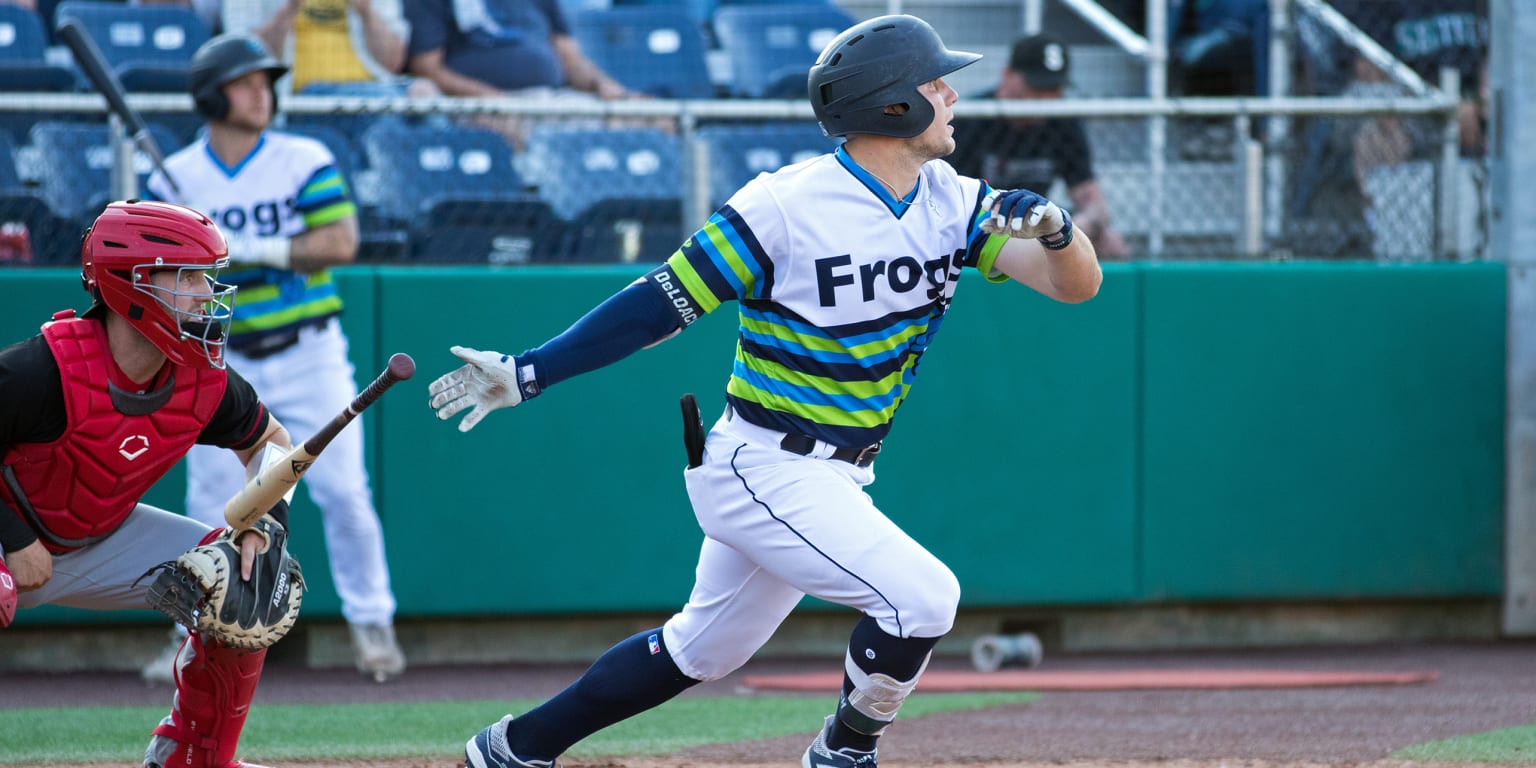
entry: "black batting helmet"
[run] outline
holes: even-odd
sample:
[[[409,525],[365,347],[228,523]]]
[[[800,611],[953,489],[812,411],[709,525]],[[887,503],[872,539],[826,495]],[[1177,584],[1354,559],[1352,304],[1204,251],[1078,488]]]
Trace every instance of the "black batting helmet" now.
[[[248,35],[224,34],[212,38],[197,49],[191,60],[190,89],[197,111],[211,120],[221,120],[228,114],[229,102],[221,89],[224,85],[253,71],[266,70],[273,82],[287,73],[289,68],[277,60],[256,37]],[[276,110],[276,90],[274,86],[274,111]]]
[[[826,46],[809,72],[808,95],[817,118],[827,136],[861,133],[907,138],[923,133],[934,118],[934,111],[916,87],[944,76],[981,59],[981,54],[948,50],[928,22],[909,15],[886,15],[860,22],[841,33]],[[902,103],[908,108],[900,114],[887,114],[885,107]]]

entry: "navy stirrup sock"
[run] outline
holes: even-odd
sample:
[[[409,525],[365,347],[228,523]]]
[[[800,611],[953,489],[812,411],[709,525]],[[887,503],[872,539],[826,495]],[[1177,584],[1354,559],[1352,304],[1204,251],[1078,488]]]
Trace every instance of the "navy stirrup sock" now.
[[[635,635],[615,645],[592,664],[579,679],[551,699],[513,720],[508,727],[508,742],[514,754],[525,759],[553,760],[582,739],[603,728],[661,704],[699,682],[680,671],[664,646],[661,627]]]

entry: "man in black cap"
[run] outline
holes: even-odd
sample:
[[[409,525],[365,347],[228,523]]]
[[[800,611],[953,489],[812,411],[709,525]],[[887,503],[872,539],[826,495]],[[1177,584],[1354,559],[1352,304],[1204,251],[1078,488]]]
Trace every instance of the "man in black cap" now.
[[[1025,188],[1047,196],[1056,177],[1066,184],[1074,224],[1090,234],[1101,258],[1124,258],[1129,254],[1124,239],[1110,227],[1110,211],[1093,173],[1091,151],[1082,121],[1077,118],[956,119],[955,133],[958,150],[947,159],[960,173],[984,179],[997,188]],[[979,98],[1014,99],[1060,99],[1069,80],[1070,58],[1067,46],[1055,37],[1044,33],[1022,37],[1013,44],[1008,64],[1001,72],[999,86]]]

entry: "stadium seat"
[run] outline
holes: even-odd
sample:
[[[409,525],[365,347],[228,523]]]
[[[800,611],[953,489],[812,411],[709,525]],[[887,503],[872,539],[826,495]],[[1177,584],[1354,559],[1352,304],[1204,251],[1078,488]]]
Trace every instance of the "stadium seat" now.
[[[709,195],[712,207],[718,208],[734,192],[761,173],[774,171],[784,166],[833,151],[841,142],[826,136],[815,123],[795,122],[703,126],[696,133],[708,151]]]
[[[732,95],[751,98],[788,98],[792,94],[801,99],[805,99],[805,79],[808,70],[827,43],[837,34],[854,23],[854,19],[836,7],[825,3],[761,3],[757,4],[720,6],[713,14],[712,25],[722,50],[726,52],[731,68],[730,87]]]
[[[656,129],[568,129],[550,126],[535,130],[529,137],[527,154],[540,160],[539,195],[570,224],[562,255],[564,260],[583,262],[627,262],[665,259],[682,241],[682,186],[681,151],[675,138]]]
[[[701,27],[680,8],[657,5],[588,10],[573,20],[573,35],[598,66],[615,77],[627,88],[661,98],[706,99],[715,96],[705,53],[706,43]]]
[[[207,26],[190,8],[171,4],[131,5],[93,0],[63,0],[55,9],[55,25],[62,25],[66,19],[78,19],[116,73],[127,91],[168,92],[184,93],[188,91],[191,54],[211,36]]]
[[[49,171],[40,175],[39,193],[54,214],[65,220],[67,226],[83,230],[112,198],[112,169],[115,152],[109,140],[109,131],[104,124],[41,121],[31,126],[29,142],[37,152],[39,165]],[[136,188],[142,190],[153,166],[148,156],[135,150]],[[175,138],[163,126],[151,125],[150,132],[162,148],[177,146]]]
[[[0,4],[0,90],[14,92],[41,91],[72,91],[78,87],[78,81],[73,71],[66,67],[48,63],[46,59],[47,38],[40,19],[36,13],[24,7],[8,4]]]
[[[559,239],[559,219],[545,202],[525,190],[512,162],[513,150],[502,135],[487,129],[458,126],[412,126],[390,121],[377,124],[364,133],[363,144],[377,190],[378,213],[383,221],[399,222],[410,232],[413,258],[427,262],[513,264],[547,260],[547,252]]]
[[[24,185],[17,170],[15,147],[9,136],[0,132],[0,265],[45,265],[70,263],[78,260],[78,239],[72,241],[58,230],[60,223],[52,214],[46,203],[32,190]]]
[[[346,180],[358,210],[360,237],[358,260],[372,263],[405,261],[410,255],[410,236],[406,222],[379,214],[377,202],[377,184],[373,183],[374,174],[368,169],[362,148],[343,131],[325,122],[307,121],[295,125],[290,119],[290,125],[281,131],[313,138],[326,145],[336,160],[336,166]]]

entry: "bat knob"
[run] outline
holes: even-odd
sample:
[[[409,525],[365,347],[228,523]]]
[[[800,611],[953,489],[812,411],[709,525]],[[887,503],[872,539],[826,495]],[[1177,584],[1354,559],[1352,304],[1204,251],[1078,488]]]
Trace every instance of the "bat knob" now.
[[[411,378],[417,369],[413,359],[405,353],[395,353],[390,358],[388,364],[388,370],[391,376],[398,380],[406,380]]]

